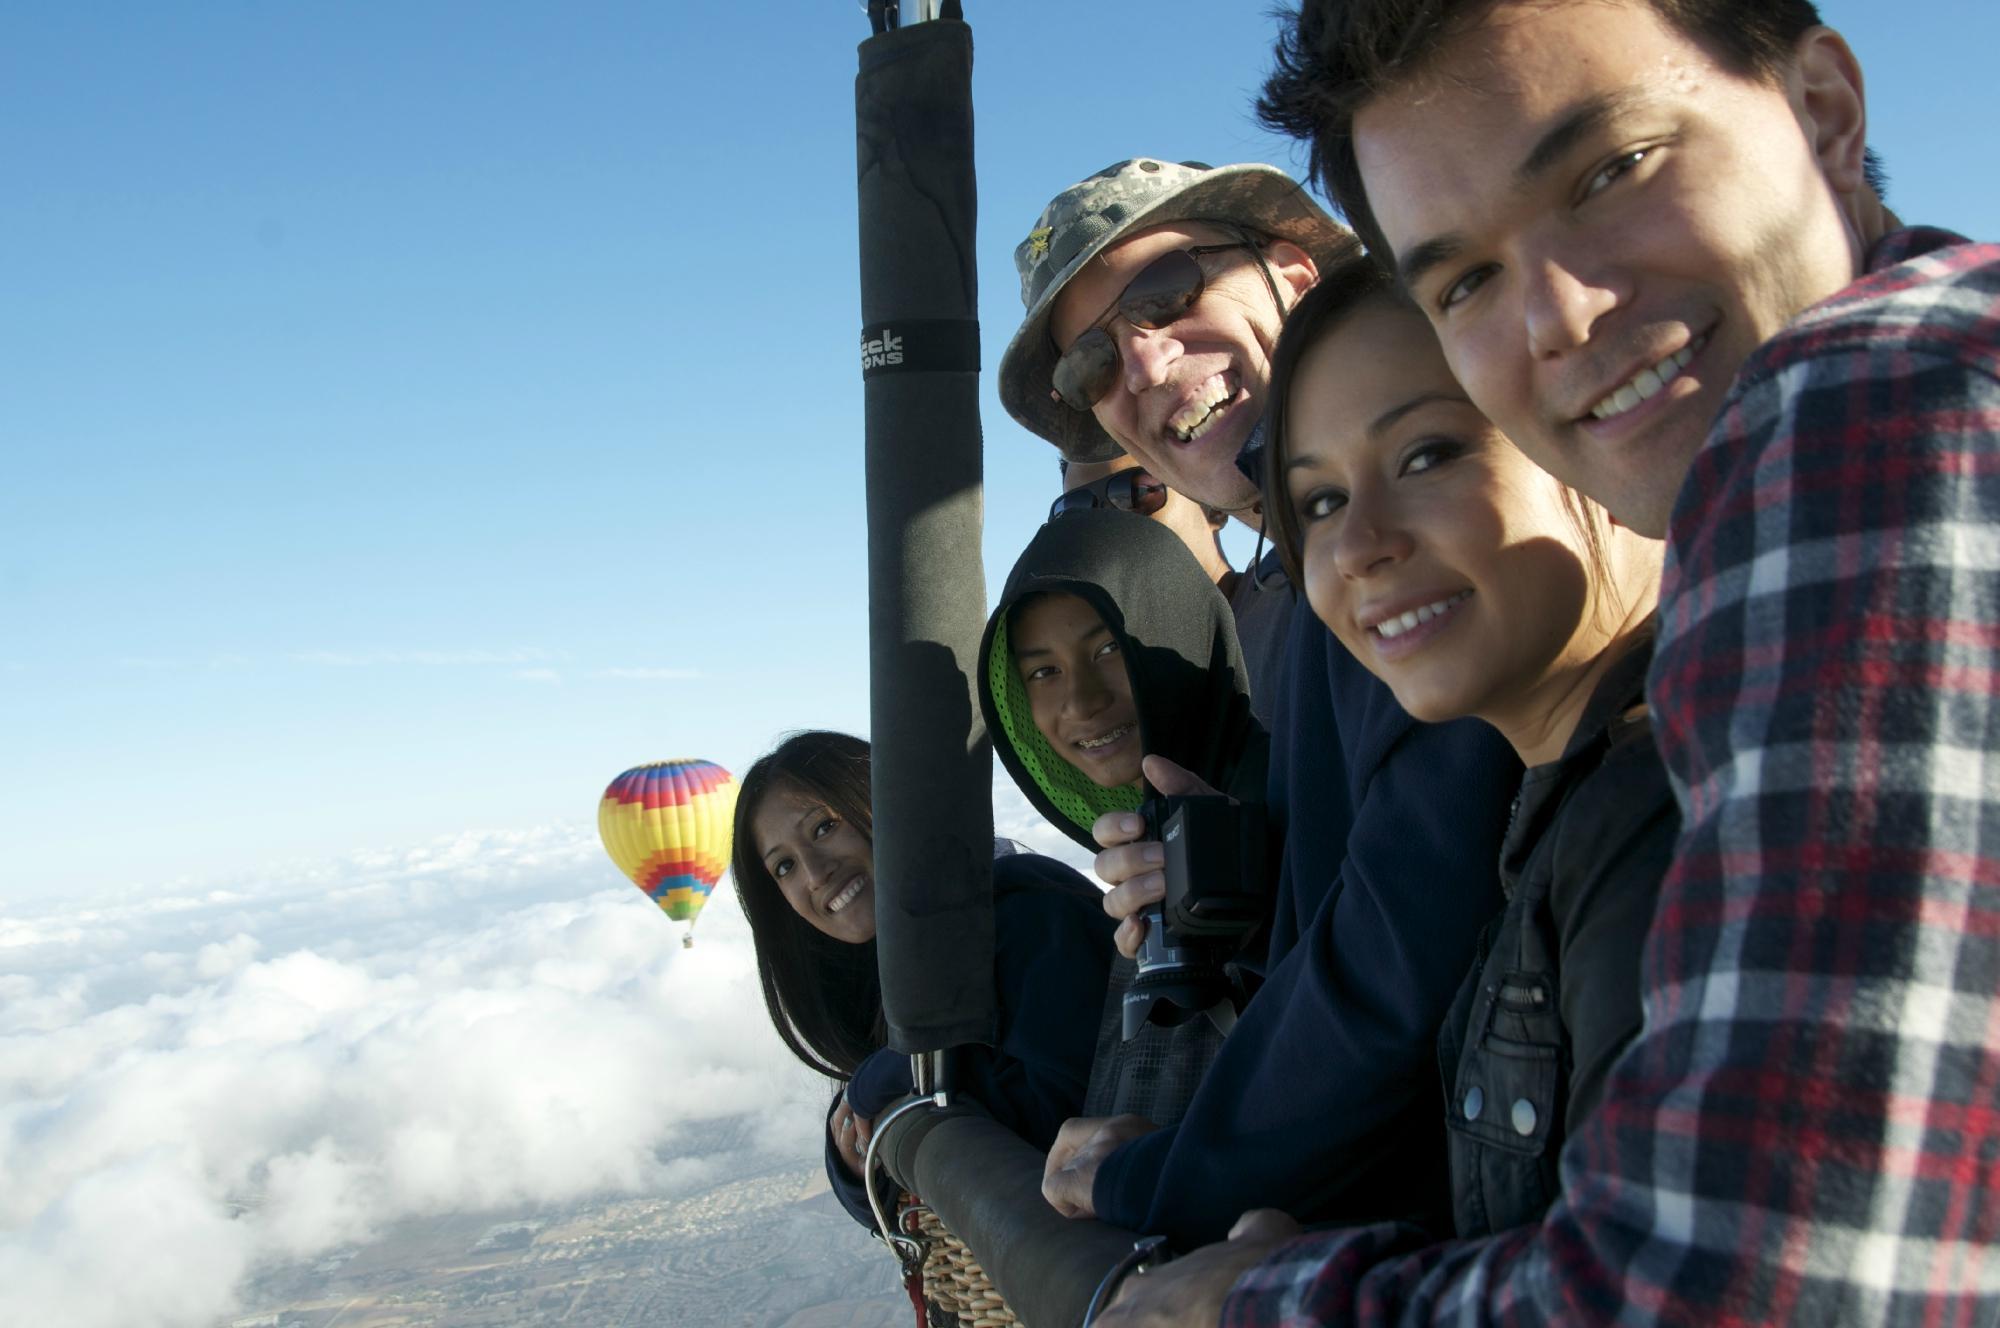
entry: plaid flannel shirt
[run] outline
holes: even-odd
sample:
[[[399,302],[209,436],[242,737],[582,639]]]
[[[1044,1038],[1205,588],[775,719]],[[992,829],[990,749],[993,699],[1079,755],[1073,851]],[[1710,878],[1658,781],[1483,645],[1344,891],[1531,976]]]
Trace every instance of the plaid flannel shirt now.
[[[1641,969],[1646,1023],[1561,1159],[1564,1193],[1540,1226],[1444,1245],[1392,1226],[1305,1235],[1239,1278],[1222,1314],[1225,1328],[1347,1324],[1984,1324],[2000,1322],[2000,671],[2000,249],[1929,229],[1889,235],[1870,255],[1869,276],[1805,314],[1748,360],[1678,499],[1670,530],[1651,694],[1656,732],[1685,820]]]

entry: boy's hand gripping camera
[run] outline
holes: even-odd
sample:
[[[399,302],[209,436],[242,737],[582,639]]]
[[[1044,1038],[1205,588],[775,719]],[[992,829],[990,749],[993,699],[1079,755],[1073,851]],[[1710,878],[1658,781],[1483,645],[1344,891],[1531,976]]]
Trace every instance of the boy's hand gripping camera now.
[[[1265,828],[1263,809],[1218,795],[1150,797],[1139,809],[1146,822],[1146,837],[1161,843],[1165,851],[1163,903],[1141,913],[1147,929],[1137,960],[1139,972],[1123,996],[1122,1036],[1129,1041],[1148,1022],[1170,1027],[1207,1012],[1225,1032],[1233,1020],[1232,983],[1223,966],[1264,919],[1267,904],[1264,868]]]

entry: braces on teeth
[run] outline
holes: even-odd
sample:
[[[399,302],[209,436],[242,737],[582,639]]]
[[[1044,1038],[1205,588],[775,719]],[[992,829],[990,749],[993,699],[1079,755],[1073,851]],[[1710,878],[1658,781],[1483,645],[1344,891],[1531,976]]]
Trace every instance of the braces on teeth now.
[[[1087,750],[1097,750],[1122,737],[1132,729],[1130,724],[1118,726],[1120,727],[1093,739],[1079,739],[1076,745]]]

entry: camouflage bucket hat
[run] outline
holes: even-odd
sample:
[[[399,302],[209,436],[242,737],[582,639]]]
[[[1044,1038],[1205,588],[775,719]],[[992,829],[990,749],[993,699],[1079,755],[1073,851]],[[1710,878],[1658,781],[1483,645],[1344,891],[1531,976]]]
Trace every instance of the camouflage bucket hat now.
[[[1122,453],[1090,413],[1075,411],[1050,396],[1057,352],[1048,330],[1050,308],[1067,283],[1104,249],[1138,230],[1173,222],[1197,221],[1239,227],[1299,245],[1323,271],[1359,251],[1352,233],[1336,223],[1284,172],[1261,163],[1211,167],[1203,163],[1137,158],[1112,165],[1064,191],[1051,201],[1014,253],[1026,315],[1000,361],[999,395],[1008,413],[1025,428],[1056,445],[1070,461],[1105,461]]]

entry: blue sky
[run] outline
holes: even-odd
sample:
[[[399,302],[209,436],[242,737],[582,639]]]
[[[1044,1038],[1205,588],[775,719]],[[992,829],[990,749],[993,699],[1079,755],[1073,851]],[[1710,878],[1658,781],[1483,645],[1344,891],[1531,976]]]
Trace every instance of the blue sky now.
[[[0,899],[147,891],[444,834],[590,820],[601,787],[625,765],[698,754],[738,767],[787,728],[867,726],[852,76],[866,18],[850,0],[754,5],[591,3],[17,5],[0,29],[0,637]],[[975,35],[989,486],[988,575],[997,581],[1038,520],[1054,485],[1053,453],[999,411],[989,374],[1018,314],[1010,251],[1053,190],[1123,156],[1298,162],[1250,121],[1273,30],[1260,8],[1149,0],[1046,6],[966,0]],[[2000,237],[1991,93],[2000,9],[1984,0],[1830,0],[1868,70],[1874,130],[1903,216]]]

